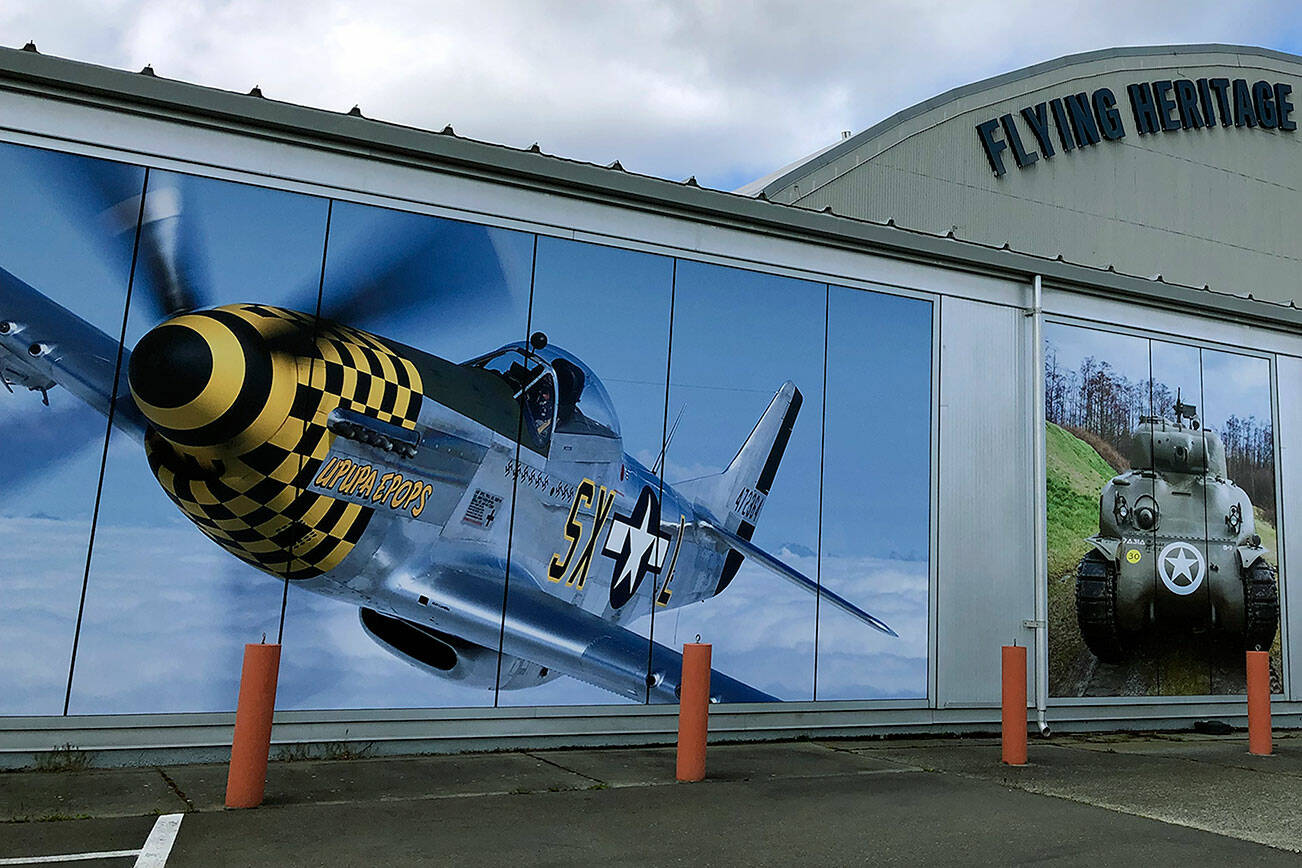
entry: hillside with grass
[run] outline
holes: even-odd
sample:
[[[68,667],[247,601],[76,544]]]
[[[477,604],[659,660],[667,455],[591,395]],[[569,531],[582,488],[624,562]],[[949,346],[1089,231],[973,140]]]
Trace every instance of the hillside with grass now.
[[[1094,448],[1057,424],[1046,422],[1046,437],[1048,592],[1050,694],[1055,695],[1078,695],[1080,682],[1089,676],[1083,669],[1091,656],[1085,647],[1077,628],[1074,595],[1076,566],[1089,548],[1086,538],[1098,534],[1099,492],[1116,473]]]
[[[1046,451],[1048,534],[1048,569],[1051,577],[1073,570],[1089,546],[1083,540],[1098,533],[1099,501],[1100,491],[1116,473],[1093,447],[1055,423],[1046,423]]]

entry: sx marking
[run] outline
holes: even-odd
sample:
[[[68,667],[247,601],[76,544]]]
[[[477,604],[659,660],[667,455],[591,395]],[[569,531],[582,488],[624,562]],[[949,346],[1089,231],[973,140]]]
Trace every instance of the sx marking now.
[[[566,552],[563,557],[558,553],[553,553],[548,566],[548,581],[559,582],[566,577],[566,586],[573,586],[578,590],[583,590],[595,551],[595,543],[612,510],[616,492],[604,486],[599,486],[591,479],[585,478],[577,487],[563,531],[564,536],[568,543]],[[578,557],[574,557],[585,529],[579,512],[592,508],[595,504],[592,532]]]

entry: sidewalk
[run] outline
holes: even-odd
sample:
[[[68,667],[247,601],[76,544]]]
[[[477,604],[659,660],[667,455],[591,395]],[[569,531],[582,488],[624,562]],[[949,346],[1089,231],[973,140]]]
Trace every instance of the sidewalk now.
[[[711,746],[705,783],[675,785],[673,748],[556,750],[423,757],[276,762],[269,769],[266,803],[254,811],[224,810],[225,765],[0,774],[0,858],[139,849],[157,814],[185,814],[168,865],[570,864],[604,858],[635,864],[860,864],[865,861],[944,864],[1202,862],[1221,859],[1264,864],[1295,864],[1302,849],[1302,739],[1302,734],[1277,736],[1275,757],[1248,756],[1245,735],[1092,735],[1032,741],[1027,768],[1000,766],[998,741],[990,739],[857,740]],[[127,856],[75,864],[130,864]]]

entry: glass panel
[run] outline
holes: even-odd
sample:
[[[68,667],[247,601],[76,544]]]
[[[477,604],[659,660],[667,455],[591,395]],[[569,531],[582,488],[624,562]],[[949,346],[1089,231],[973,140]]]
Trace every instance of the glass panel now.
[[[668,572],[643,571],[630,589],[617,580],[614,560],[604,551],[614,516],[629,513],[640,496],[631,465],[656,466],[664,433],[672,259],[559,239],[540,238],[535,282],[532,328],[545,334],[549,344],[537,354],[555,370],[559,398],[557,426],[546,468],[549,489],[522,492],[517,509],[508,613],[527,610],[540,592],[642,637],[649,637],[653,596]],[[621,693],[596,687],[567,673],[552,671],[539,683],[524,663],[504,657],[499,704],[503,705],[599,704],[645,700],[645,666],[627,676]],[[585,650],[596,641],[601,624],[592,622],[588,633],[552,636],[552,640]],[[678,535],[677,515],[661,514],[661,529]],[[507,636],[508,643],[524,637]]]
[[[1160,513],[1155,538],[1153,598],[1148,626],[1135,655],[1157,660],[1158,683],[1147,691],[1164,695],[1204,695],[1211,692],[1212,627],[1211,590],[1216,562],[1208,559],[1207,526],[1208,489],[1206,475],[1206,453],[1199,411],[1202,406],[1201,366],[1198,348],[1152,340],[1151,363],[1153,382],[1153,486]]]
[[[1154,588],[1154,528],[1159,519],[1158,503],[1154,501],[1149,340],[1097,330],[1050,323],[1044,329],[1045,344],[1049,650],[1050,695],[1060,696],[1146,695],[1156,690],[1157,668],[1151,657],[1133,654],[1134,643],[1145,635]]]
[[[1274,448],[1269,360],[1052,324],[1046,327],[1046,408],[1049,419],[1050,689],[1054,695],[1184,696],[1244,692],[1243,645],[1270,648],[1275,688],[1282,689],[1279,637]],[[1090,496],[1100,486],[1099,534],[1086,544]],[[1119,474],[1104,483],[1100,461]],[[1135,431],[1126,451],[1121,431],[1128,426]],[[1116,632],[1103,620],[1107,611],[1115,612]],[[1138,388],[1137,373],[1147,366],[1150,373]],[[1070,562],[1084,550],[1078,569]]]
[[[511,509],[510,464],[515,460],[520,408],[505,384],[477,403],[481,380],[466,380],[456,363],[526,338],[533,236],[522,233],[340,201],[333,205],[322,302],[322,316],[370,334],[366,341],[336,331],[330,339],[340,363],[321,372],[322,381],[355,414],[419,429],[424,464],[403,464],[395,454],[359,450],[356,464],[372,468],[374,493],[361,498],[366,525],[357,546],[328,576],[301,584],[313,594],[291,592],[286,653],[300,670],[294,708],[486,706],[494,703]],[[403,499],[402,474],[430,484],[429,502]],[[392,384],[412,380],[402,361],[406,359],[420,379],[420,395],[406,386],[395,400]],[[365,484],[344,476],[333,487],[355,493]]]
[[[71,704],[72,713],[128,713],[229,710],[234,707],[244,643],[277,638],[284,581],[245,563],[203,533],[165,492],[140,441],[115,429],[111,439]],[[326,226],[326,200],[198,177],[150,171],[144,212],[146,219],[128,325],[129,342],[137,346],[145,333],[168,317],[168,292],[187,294],[198,307],[252,303],[292,307],[313,314]],[[235,527],[250,513],[231,497],[227,477],[215,464],[204,468],[158,439],[149,454],[171,473],[173,489],[197,503],[196,512],[208,527],[239,535]],[[280,677],[280,705],[290,707],[302,690],[302,673],[290,638]],[[210,345],[211,370],[227,370],[233,358]],[[168,375],[183,380],[186,366],[173,360]]]
[[[929,567],[932,310],[928,302],[833,286],[829,292],[827,394],[824,450],[820,582],[823,587],[884,621],[899,634],[898,638],[885,635],[820,598],[819,609],[817,699],[925,698],[927,690]]]
[[[714,518],[812,580],[816,580],[826,306],[825,285],[725,267],[679,261],[675,297],[669,413],[678,428],[667,449],[665,480],[711,512]],[[714,669],[783,700],[812,700],[817,597],[749,557],[743,558],[722,546],[700,554],[690,573],[680,564],[672,586],[672,606],[655,615],[655,641],[676,649],[698,636],[713,644]],[[718,486],[706,478],[728,468],[778,389],[789,379],[804,396],[779,462],[765,472],[766,461]],[[761,443],[758,452],[774,454]]]
[[[1209,453],[1207,526],[1209,559],[1220,567],[1210,575],[1214,623],[1219,627],[1212,663],[1212,693],[1239,694],[1246,692],[1242,648],[1269,650],[1273,692],[1282,692],[1281,633],[1279,629],[1279,560],[1276,529],[1278,525],[1270,360],[1210,350],[1201,351],[1204,407],[1200,408]],[[1224,465],[1217,467],[1218,452]]]
[[[0,392],[0,440],[9,459],[0,478],[0,543],[7,555],[0,564],[0,645],[5,651],[0,673],[0,714],[62,714],[107,424],[104,415],[61,386],[48,389],[48,407],[30,386],[49,386],[17,357],[0,349],[0,373],[12,389]],[[5,192],[0,218],[0,320],[22,323],[27,308],[21,296],[36,292],[102,331],[115,346],[121,332],[143,175],[137,167],[12,145],[0,145],[0,188]],[[26,331],[11,333],[22,339],[58,341],[59,334],[39,335],[31,322]],[[101,216],[125,202],[120,221]]]

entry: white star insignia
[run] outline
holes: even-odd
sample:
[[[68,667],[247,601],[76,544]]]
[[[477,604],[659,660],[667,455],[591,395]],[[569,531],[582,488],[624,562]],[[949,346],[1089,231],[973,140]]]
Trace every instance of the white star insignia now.
[[[611,603],[613,608],[619,609],[632,597],[648,572],[658,574],[663,566],[671,538],[669,534],[660,531],[660,508],[654,492],[648,487],[644,487],[631,515],[627,516],[615,513],[602,553],[615,561],[611,586]]]
[[[1167,562],[1173,569],[1172,576],[1172,580],[1182,577],[1193,580],[1190,567],[1198,563],[1197,559],[1187,555],[1185,549],[1180,549],[1177,555],[1168,558]]]
[[[1200,587],[1205,576],[1206,566],[1201,552],[1191,544],[1181,541],[1168,543],[1162,550],[1158,558],[1158,569],[1159,577],[1167,588],[1174,593],[1182,596],[1192,594]]]

